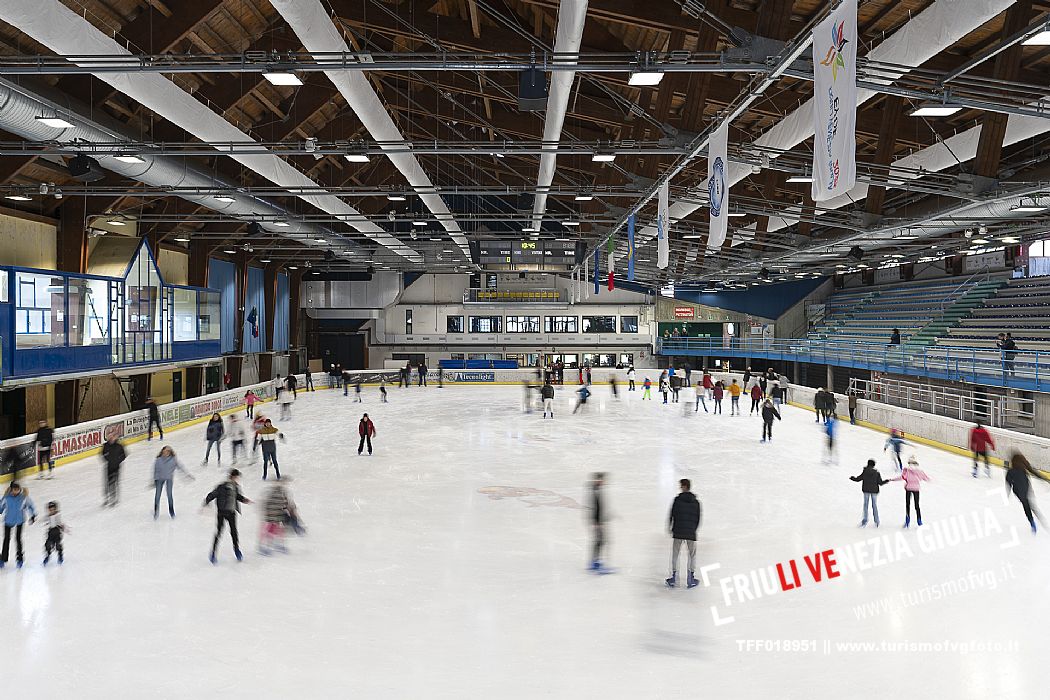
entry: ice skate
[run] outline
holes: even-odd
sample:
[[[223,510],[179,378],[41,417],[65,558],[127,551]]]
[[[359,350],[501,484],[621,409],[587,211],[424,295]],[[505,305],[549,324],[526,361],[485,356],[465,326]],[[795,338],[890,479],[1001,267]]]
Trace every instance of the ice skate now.
[[[677,572],[673,572],[670,578],[665,579],[665,583],[667,587],[672,588],[676,587],[677,579]]]
[[[217,564],[217,558],[215,553],[214,552],[209,555],[209,559],[210,563],[214,565]]]
[[[687,582],[687,588],[693,588],[699,585],[698,580],[694,577],[693,572],[689,572]]]
[[[917,517],[917,526],[921,527],[923,524],[921,517]]]
[[[239,550],[235,550],[235,556],[238,562],[239,561],[243,561],[243,557],[242,552],[238,549]]]
[[[909,528],[910,524],[910,516],[906,516],[906,519],[903,527],[906,529]]]

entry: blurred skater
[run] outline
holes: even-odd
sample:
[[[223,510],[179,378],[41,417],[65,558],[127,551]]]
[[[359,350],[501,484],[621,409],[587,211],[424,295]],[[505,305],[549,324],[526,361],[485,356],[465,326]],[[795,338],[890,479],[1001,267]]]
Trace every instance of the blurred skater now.
[[[918,463],[915,457],[911,455],[907,467],[903,468],[900,475],[892,480],[895,481],[903,480],[905,484],[906,504],[906,517],[904,528],[910,527],[912,499],[914,500],[917,525],[922,527],[922,519],[920,505],[920,487],[922,481],[929,481],[929,477],[918,467]]]
[[[580,409],[586,405],[591,392],[587,385],[582,385],[576,392],[578,397],[577,402],[572,413],[576,414]]]
[[[606,534],[605,525],[607,518],[607,513],[605,508],[603,491],[605,479],[605,474],[601,472],[595,472],[590,485],[589,503],[591,511],[590,515],[593,537],[592,554],[590,570],[600,574],[609,572],[603,565],[602,556],[606,543]]]
[[[891,429],[890,436],[887,440],[884,446],[884,454],[886,449],[892,447],[894,460],[897,466],[898,472],[903,471],[903,464],[901,456],[901,452],[902,448],[906,443],[903,437],[903,433],[897,429]]]
[[[609,380],[612,396],[614,399],[618,399],[618,388],[616,378],[614,375],[610,375]]]
[[[243,453],[247,458],[247,450],[245,444],[245,440],[246,436],[244,426],[235,412],[228,417],[228,425],[226,429],[226,433],[229,437],[231,442],[232,462],[236,462],[238,458],[238,452]]]
[[[864,497],[863,517],[859,527],[866,527],[868,520],[869,502],[871,506],[875,526],[879,528],[880,520],[877,505],[877,501],[880,490],[880,486],[889,483],[889,480],[882,479],[881,475],[875,467],[875,460],[869,459],[861,474],[849,477],[851,481],[862,483],[862,490]]]
[[[980,421],[977,421],[970,432],[970,448],[973,453],[973,471],[972,476],[977,479],[978,473],[978,457],[984,458],[986,476],[990,477],[989,448],[996,449],[996,445],[989,431],[984,427]]]
[[[361,382],[359,378],[354,384],[354,391],[355,393],[354,402],[358,403],[362,403],[362,395]]]
[[[293,391],[286,390],[278,397],[278,402],[280,406],[280,420],[291,420],[291,408],[293,401],[294,403],[295,396]]]
[[[689,479],[680,479],[680,492],[674,499],[670,513],[669,528],[672,537],[671,568],[671,577],[665,580],[666,585],[672,588],[677,585],[678,562],[681,546],[686,545],[688,556],[688,565],[687,588],[697,587],[698,583],[694,576],[697,532],[702,519],[702,505],[691,491],[691,483]]]
[[[286,552],[285,540],[286,528],[290,528],[297,534],[302,535],[304,530],[301,524],[297,508],[287,488],[287,482],[292,479],[286,478],[282,483],[278,483],[271,487],[264,500],[264,518],[260,535],[259,548],[259,553],[268,556],[273,550],[281,552]]]
[[[243,558],[239,545],[239,539],[237,527],[237,516],[240,512],[240,503],[251,504],[251,500],[244,496],[240,489],[239,482],[241,471],[231,468],[227,480],[217,486],[206,496],[203,505],[205,507],[216,500],[217,512],[216,528],[209,560],[213,564],[217,563],[217,549],[225,524],[229,526],[235,557],[240,562]]]
[[[48,425],[47,421],[41,420],[38,425],[38,429],[35,436],[34,441],[36,460],[36,465],[38,469],[38,479],[44,479],[44,464],[46,463],[48,467],[48,478],[52,477],[55,464],[52,447],[53,446],[54,430]]]
[[[1005,478],[1007,491],[1012,491],[1021,503],[1025,515],[1034,535],[1037,531],[1035,517],[1042,521],[1041,514],[1031,499],[1031,475],[1043,481],[1049,480],[1039,472],[1033,469],[1027,459],[1020,452],[1015,452],[1011,455]],[[5,530],[5,538],[4,561],[6,561],[6,527]]]
[[[837,431],[837,422],[835,416],[829,416],[824,424],[823,431],[826,437],[826,450],[825,461],[832,462],[835,460],[835,439]]]
[[[118,500],[118,489],[120,470],[127,455],[124,446],[115,435],[110,435],[101,448],[101,455],[105,465],[105,483],[103,507],[112,507],[116,505]]]

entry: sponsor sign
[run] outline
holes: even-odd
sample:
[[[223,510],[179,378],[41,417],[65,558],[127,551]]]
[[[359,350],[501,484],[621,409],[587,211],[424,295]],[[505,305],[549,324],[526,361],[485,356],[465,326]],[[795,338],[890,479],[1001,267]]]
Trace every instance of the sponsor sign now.
[[[676,306],[674,309],[674,318],[695,318],[695,307],[685,307]]]

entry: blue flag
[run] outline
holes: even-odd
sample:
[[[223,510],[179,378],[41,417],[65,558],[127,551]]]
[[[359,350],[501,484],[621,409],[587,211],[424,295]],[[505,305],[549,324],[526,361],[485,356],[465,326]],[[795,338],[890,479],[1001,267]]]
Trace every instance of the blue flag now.
[[[594,291],[595,295],[600,294],[599,267],[599,250],[597,247],[594,252],[593,267],[593,275]]]
[[[627,225],[628,225],[627,233],[628,239],[627,264],[627,280],[633,282],[635,277],[634,267],[635,259],[635,215],[631,214],[628,219]]]

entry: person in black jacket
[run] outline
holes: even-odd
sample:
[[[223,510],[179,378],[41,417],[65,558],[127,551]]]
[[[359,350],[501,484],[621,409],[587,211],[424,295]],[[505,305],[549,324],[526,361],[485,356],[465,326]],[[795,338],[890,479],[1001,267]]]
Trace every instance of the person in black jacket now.
[[[819,387],[814,396],[813,403],[816,416],[815,422],[820,422],[827,419],[824,417],[825,399],[825,391],[823,387]]]
[[[38,426],[38,430],[35,436],[35,441],[36,462],[38,469],[38,479],[44,478],[43,468],[45,463],[48,465],[48,478],[53,477],[54,461],[52,450],[53,442],[53,429],[49,427],[46,421],[40,420]]]
[[[123,445],[115,435],[110,435],[102,447],[101,454],[106,466],[105,477],[104,506],[115,507],[118,499],[118,489],[119,475],[122,464],[126,458],[126,451]]]
[[[666,585],[673,588],[677,583],[677,575],[678,559],[681,547],[685,543],[688,553],[688,567],[687,588],[694,588],[699,582],[694,578],[697,531],[702,519],[702,505],[690,490],[691,484],[690,479],[681,479],[679,483],[681,492],[674,499],[670,513],[669,529],[673,539],[671,561],[671,577],[666,580]]]
[[[286,383],[286,388],[292,392],[293,398],[297,398],[297,389],[298,381],[296,375],[290,373],[286,376],[285,385]]]
[[[201,465],[207,465],[213,445],[217,454],[217,463],[221,468],[221,443],[225,434],[225,429],[223,421],[219,413],[213,413],[206,428],[206,435],[207,447],[205,457]]]
[[[761,414],[763,422],[763,429],[761,442],[772,441],[772,427],[774,419],[781,420],[781,416],[779,412],[773,404],[770,398],[765,399],[761,410]]]
[[[427,376],[428,368],[425,362],[420,362],[418,366],[418,371],[419,375],[418,380],[418,386],[427,386]]]
[[[553,419],[553,401],[555,394],[555,390],[552,384],[548,380],[541,389],[541,397],[543,401],[543,418],[545,419],[549,413],[551,418]]]
[[[1030,499],[1030,475],[1047,482],[1047,478],[1033,469],[1027,459],[1020,452],[1014,452],[1011,456],[1005,477],[1007,490],[1013,492],[1020,502],[1034,535],[1037,531],[1035,516],[1042,522],[1042,517],[1035,505]]]
[[[242,561],[242,554],[239,548],[239,540],[236,519],[237,515],[240,511],[240,503],[251,504],[251,500],[243,496],[238,483],[241,475],[240,471],[236,469],[231,469],[227,481],[220,484],[207,495],[203,505],[206,506],[215,500],[217,504],[217,525],[209,560],[212,564],[216,564],[216,551],[225,523],[229,524],[230,531],[235,555],[238,561]]]
[[[889,483],[889,480],[882,479],[881,475],[875,467],[875,460],[869,459],[860,475],[848,477],[855,482],[861,482],[864,500],[863,518],[859,527],[866,527],[868,520],[868,510],[870,501],[875,525],[877,528],[880,523],[877,505],[877,498],[880,491],[880,486]]]
[[[163,441],[164,435],[158,406],[152,397],[147,397],[145,404],[148,411],[148,441],[152,440],[153,428],[156,424],[160,437]]]
[[[602,557],[602,551],[606,543],[605,530],[605,523],[607,516],[604,505],[603,487],[604,487],[605,473],[597,472],[593,475],[590,487],[590,496],[591,522],[593,534],[592,560],[590,570],[599,573],[603,572]]]

